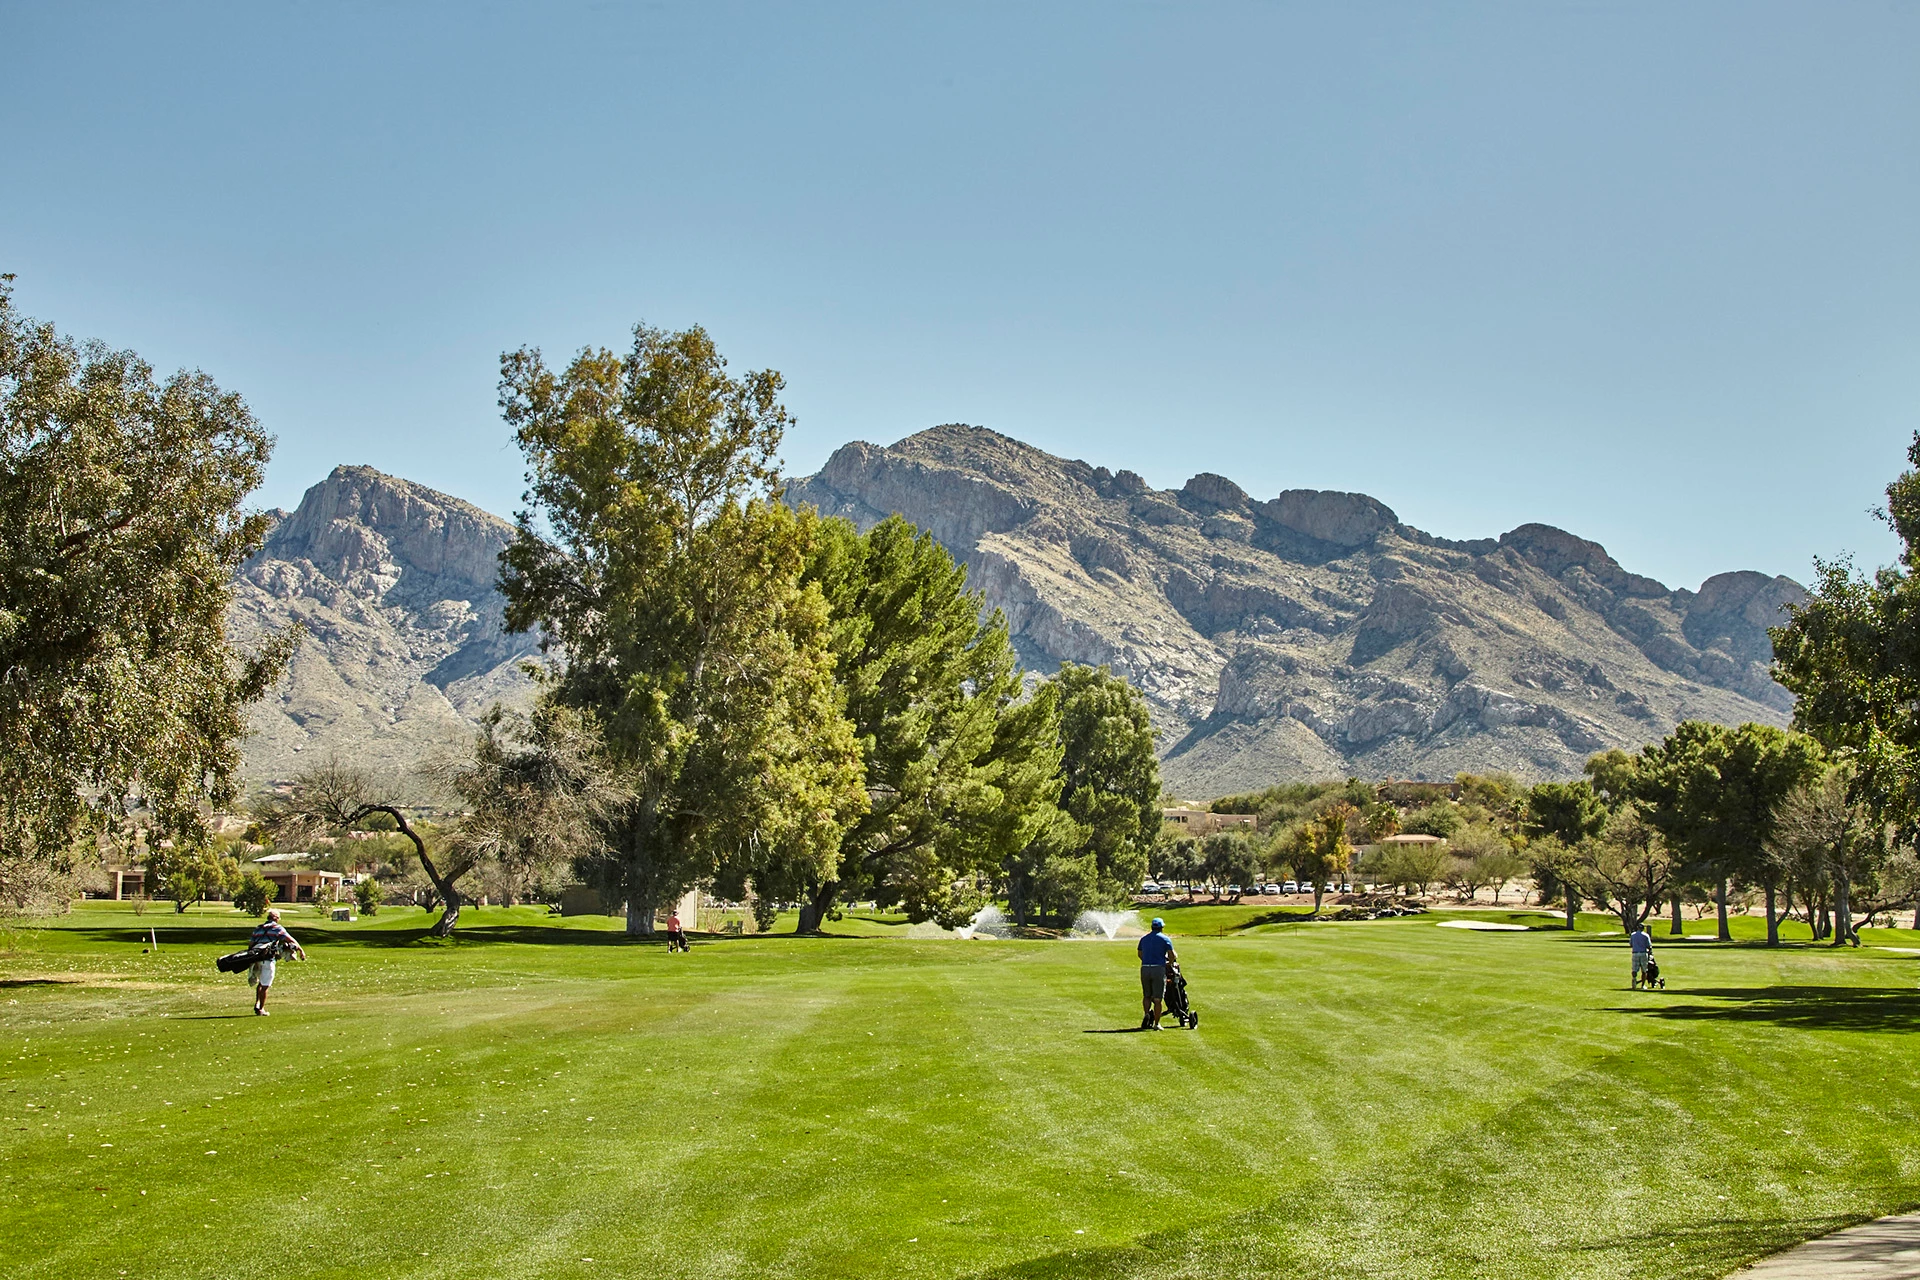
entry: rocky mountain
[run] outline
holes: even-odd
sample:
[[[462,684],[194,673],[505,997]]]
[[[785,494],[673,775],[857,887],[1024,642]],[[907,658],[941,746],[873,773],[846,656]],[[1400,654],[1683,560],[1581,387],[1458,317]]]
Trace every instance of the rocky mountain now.
[[[299,621],[308,632],[282,685],[256,708],[246,754],[246,774],[255,779],[285,778],[330,752],[379,772],[405,772],[431,751],[466,742],[476,719],[497,701],[523,701],[531,687],[516,665],[537,650],[534,637],[503,632],[503,601],[495,589],[498,555],[512,536],[511,524],[463,501],[367,467],[342,466],[305,494],[296,512],[281,512],[265,546],[238,574],[229,632],[243,646],[257,644],[264,634]]]
[[[1526,524],[1495,539],[1446,540],[1403,524],[1386,504],[1362,494],[1297,489],[1259,500],[1225,477],[1201,473],[1175,491],[1155,490],[1135,474],[1057,458],[986,429],[951,424],[922,432],[887,448],[856,442],[840,448],[818,474],[791,485],[787,499],[871,525],[894,511],[931,530],[1007,617],[1025,662],[1046,671],[1065,661],[1109,664],[1145,691],[1162,737],[1164,777],[1181,794],[1202,798],[1291,778],[1346,776],[1448,777],[1461,770],[1505,769],[1527,778],[1573,776],[1594,750],[1642,745],[1685,718],[1786,724],[1792,700],[1768,675],[1770,627],[1806,592],[1789,578],[1725,572],[1688,591],[1625,570],[1598,544],[1545,524]]]

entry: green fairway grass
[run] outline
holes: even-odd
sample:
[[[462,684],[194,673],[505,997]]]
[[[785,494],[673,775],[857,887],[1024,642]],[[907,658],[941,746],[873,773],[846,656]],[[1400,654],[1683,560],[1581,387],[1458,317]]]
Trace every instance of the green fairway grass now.
[[[1203,1018],[1197,1032],[1139,1033],[1134,951],[1127,941],[911,941],[897,918],[850,915],[829,938],[698,939],[688,956],[624,939],[617,920],[494,907],[466,913],[457,941],[428,940],[429,912],[391,909],[348,925],[288,912],[312,959],[282,963],[269,1018],[253,1018],[244,982],[215,973],[212,958],[241,944],[251,922],[229,909],[97,906],[0,938],[0,1236],[10,1277],[569,1276],[1715,1276],[1808,1236],[1920,1203],[1919,956],[1911,930],[1869,931],[1860,950],[1655,940],[1670,982],[1666,992],[1629,992],[1625,941],[1596,915],[1570,934],[1553,917],[1504,909],[1359,923],[1273,921],[1271,907],[1165,908]],[[1544,926],[1524,933],[1435,928],[1462,915]]]

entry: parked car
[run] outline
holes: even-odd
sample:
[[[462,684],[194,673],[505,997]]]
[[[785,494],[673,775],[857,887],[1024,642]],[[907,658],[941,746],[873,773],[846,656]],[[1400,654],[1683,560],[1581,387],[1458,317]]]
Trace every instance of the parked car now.
[[[1294,894],[1300,892],[1300,887],[1298,883],[1294,881],[1285,881],[1282,887],[1282,892],[1288,894]]]

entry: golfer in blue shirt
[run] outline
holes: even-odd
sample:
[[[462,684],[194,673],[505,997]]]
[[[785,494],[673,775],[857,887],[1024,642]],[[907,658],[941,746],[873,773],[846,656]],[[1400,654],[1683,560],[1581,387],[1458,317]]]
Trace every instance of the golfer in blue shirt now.
[[[1164,919],[1156,917],[1151,922],[1151,932],[1141,938],[1136,951],[1141,961],[1140,973],[1143,997],[1143,1029],[1159,1030],[1165,996],[1168,962],[1178,962],[1174,947],[1164,931]]]

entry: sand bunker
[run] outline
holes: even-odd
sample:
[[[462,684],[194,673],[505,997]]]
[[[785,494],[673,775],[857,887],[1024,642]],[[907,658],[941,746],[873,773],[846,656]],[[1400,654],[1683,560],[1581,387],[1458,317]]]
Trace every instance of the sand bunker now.
[[[1516,931],[1528,931],[1530,927],[1525,925],[1468,920],[1439,921],[1436,927],[1463,929],[1477,931],[1495,931],[1499,932]]]

